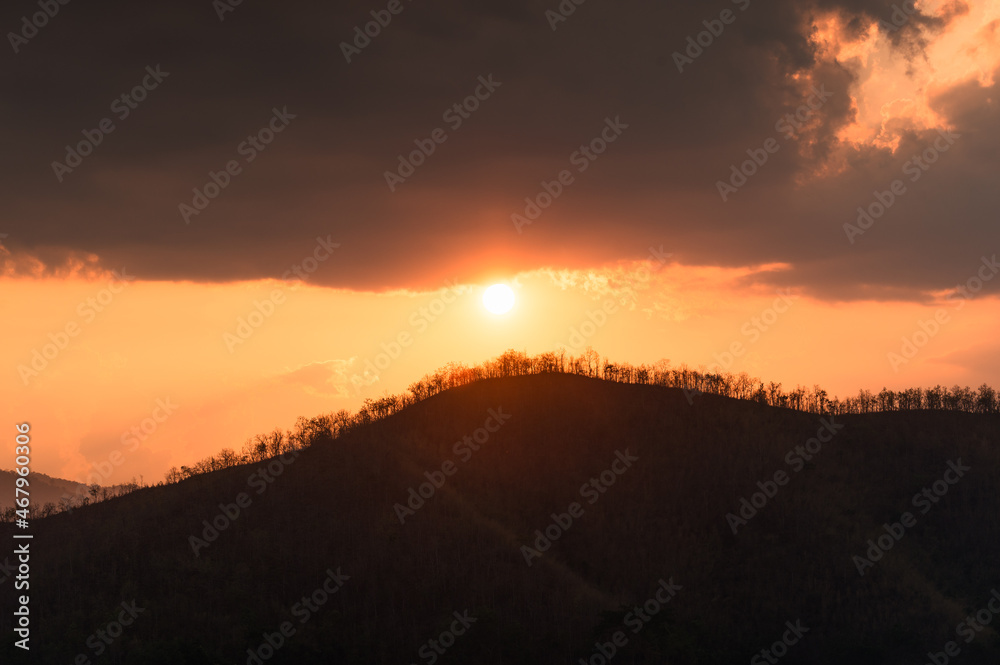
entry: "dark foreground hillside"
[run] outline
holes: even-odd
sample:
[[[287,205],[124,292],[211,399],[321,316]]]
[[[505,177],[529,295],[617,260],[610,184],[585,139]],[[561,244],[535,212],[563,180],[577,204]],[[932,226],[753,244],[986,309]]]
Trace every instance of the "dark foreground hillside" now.
[[[333,442],[318,443],[287,464],[265,463],[231,468],[36,521],[31,528],[31,655],[12,647],[13,579],[0,572],[2,663],[576,663],[748,663],[871,663],[927,663],[929,654],[965,665],[1000,662],[1000,615],[989,609],[992,590],[1000,594],[1000,416],[921,411],[826,417],[705,395],[689,400],[681,390],[604,382],[575,375],[542,375],[484,381],[445,392]],[[409,489],[434,481],[441,485],[423,504],[410,497]],[[219,515],[243,493],[247,499],[234,520]],[[739,519],[742,498],[762,506]],[[223,528],[213,539],[203,523],[217,518]],[[2,526],[2,542],[12,543],[10,525]],[[557,538],[548,548],[536,529]]]

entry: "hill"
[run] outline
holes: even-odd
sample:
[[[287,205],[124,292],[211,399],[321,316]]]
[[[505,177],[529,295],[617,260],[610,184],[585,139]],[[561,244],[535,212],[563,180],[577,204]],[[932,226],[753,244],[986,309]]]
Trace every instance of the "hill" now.
[[[42,508],[47,503],[58,505],[65,496],[71,499],[87,495],[88,489],[86,485],[78,482],[53,477],[40,473],[32,473],[30,489],[32,503]],[[0,469],[0,511],[14,505],[16,472]]]
[[[963,664],[997,663],[1000,650],[996,622],[962,626],[1000,591],[1000,497],[1000,415],[920,410],[824,416],[711,395],[687,397],[682,389],[612,383],[565,373],[484,380],[440,393],[386,418],[283,458],[216,471],[35,521],[31,546],[32,661],[5,641],[3,662],[75,662],[78,654],[95,663],[579,663],[656,663],[744,663],[765,650],[785,663],[921,663],[953,641]],[[12,613],[0,615],[0,631],[11,636]],[[12,525],[1,526],[0,537],[10,543]],[[0,589],[13,595],[11,578]]]

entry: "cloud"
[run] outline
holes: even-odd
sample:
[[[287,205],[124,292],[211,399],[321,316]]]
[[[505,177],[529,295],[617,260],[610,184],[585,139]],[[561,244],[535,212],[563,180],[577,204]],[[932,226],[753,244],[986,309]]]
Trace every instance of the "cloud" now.
[[[306,394],[319,397],[342,398],[354,397],[354,394],[350,388],[350,372],[355,371],[358,363],[355,358],[314,362],[285,372],[274,378],[280,385],[303,389]]]
[[[376,6],[241,5],[220,22],[210,3],[68,5],[23,48],[0,77],[9,95],[3,106],[5,142],[0,174],[7,186],[5,273],[57,273],[93,256],[104,269],[128,264],[140,279],[214,281],[278,277],[328,233],[343,248],[313,276],[316,284],[368,290],[438,288],[445,279],[476,280],[484,275],[542,269],[579,269],[646,257],[646,247],[668,238],[676,260],[685,265],[736,268],[781,263],[789,269],[760,275],[763,285],[793,285],[824,299],[919,299],[924,292],[949,286],[983,250],[1000,246],[994,215],[1000,201],[990,175],[998,144],[995,21],[977,5],[925,3],[898,31],[877,27],[894,13],[890,0],[784,1],[654,6],[632,0],[612,5],[585,3],[553,31],[545,15],[557,2],[408,4],[348,65],[340,47]],[[897,177],[906,159],[924,150],[942,122],[964,137],[855,244],[848,243],[843,226]],[[520,235],[510,218],[571,164],[571,154],[600,134],[606,118],[619,118],[629,128]],[[781,146],[726,203],[716,185],[773,136]],[[51,166],[107,116],[116,127],[59,183]],[[439,127],[448,137],[391,193],[384,175]],[[736,18],[680,73],[673,58],[725,8]],[[141,82],[148,65],[170,73],[125,119],[113,114],[111,102]],[[186,225],[180,210],[232,160],[241,165],[216,198]],[[792,139],[775,129],[777,121],[802,106],[820,84],[833,93]],[[249,163],[239,147],[285,107],[295,118]],[[444,118],[447,110],[476,92],[480,75],[501,83],[456,129]],[[20,24],[19,8],[3,9],[7,26]],[[876,99],[875,90],[892,81],[891,99]]]
[[[960,368],[970,375],[978,374],[995,376],[1000,374],[1000,344],[992,343],[973,344],[967,348],[953,351],[938,357],[930,359],[929,363],[938,364]]]

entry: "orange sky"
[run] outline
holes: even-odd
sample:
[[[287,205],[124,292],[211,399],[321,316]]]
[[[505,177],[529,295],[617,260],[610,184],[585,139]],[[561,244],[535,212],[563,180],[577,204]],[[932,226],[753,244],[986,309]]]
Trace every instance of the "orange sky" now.
[[[794,386],[819,384],[833,394],[937,384],[1000,385],[999,310],[991,258],[999,247],[995,158],[1000,148],[995,93],[1000,62],[1000,0],[920,0],[917,15],[888,30],[894,3],[753,3],[681,73],[671,56],[704,19],[702,5],[615,4],[579,12],[554,37],[543,14],[461,6],[439,18],[462,26],[464,57],[440,48],[435,20],[403,25],[347,69],[323,26],[357,22],[341,5],[325,4],[310,20],[276,7],[240,15],[270,41],[249,51],[236,28],[189,42],[176,36],[196,24],[179,13],[154,51],[113,62],[77,40],[125,40],[131,33],[96,9],[80,7],[79,25],[61,21],[35,43],[9,72],[11,147],[0,158],[8,198],[0,241],[0,305],[5,319],[0,410],[4,423],[32,423],[34,470],[81,481],[103,468],[99,482],[158,481],[169,467],[188,464],[302,416],[358,407],[364,398],[395,392],[447,362],[477,363],[512,348],[538,354],[582,341],[613,360],[723,368]],[[171,77],[74,171],[56,183],[49,164],[106,112],[107,102],[161,55]],[[296,119],[188,225],[176,208],[238,153],[240,142],[286,101]],[[441,123],[441,112],[495,74],[498,85],[398,189],[387,190],[383,174]],[[575,163],[576,147],[622,122],[626,128],[526,229],[513,229],[510,217]],[[958,136],[863,235],[845,237],[845,228],[946,130]],[[508,315],[491,315],[481,305],[482,291],[494,281],[512,285],[518,302]],[[717,184],[770,139],[769,159],[721,199]],[[311,254],[319,258],[306,283],[267,280]],[[409,342],[376,376],[365,368],[401,337]],[[773,122],[792,112],[806,113],[794,136],[785,136]],[[983,278],[986,288],[956,301],[948,289]],[[341,247],[321,260],[311,246],[318,234]],[[829,99],[806,109],[816,85],[829,90]],[[134,279],[113,279],[108,271],[123,263]],[[609,298],[620,302],[613,315],[598,313]],[[219,87],[216,71],[241,72]],[[909,359],[904,338],[921,347]]]
[[[7,320],[2,360],[11,369],[0,386],[0,411],[5,422],[31,421],[35,435],[34,470],[81,481],[119,450],[125,459],[105,481],[116,482],[140,475],[158,481],[170,466],[191,463],[226,446],[239,448],[247,437],[276,427],[291,428],[297,416],[358,407],[364,397],[403,391],[412,381],[450,361],[476,363],[512,347],[538,353],[581,341],[573,336],[610,299],[625,303],[585,341],[609,358],[637,363],[666,359],[696,367],[722,362],[735,341],[744,351],[726,369],[746,372],[790,386],[818,384],[839,395],[885,386],[996,382],[996,368],[975,364],[976,340],[988,342],[1000,322],[996,298],[971,298],[959,311],[949,302],[950,319],[914,358],[894,372],[886,354],[900,350],[902,336],[913,336],[941,305],[864,302],[837,305],[792,295],[787,307],[774,290],[740,285],[755,271],[661,265],[652,259],[590,271],[538,271],[509,278],[518,298],[514,310],[503,316],[488,314],[480,300],[485,285],[453,285],[433,293],[371,294],[268,281],[219,285],[135,281],[111,294],[108,281],[5,279],[0,287]],[[279,290],[278,304],[242,344],[228,346],[224,334],[236,334],[238,323]],[[413,340],[373,381],[363,368],[404,332]],[[33,350],[43,351],[51,336],[65,345],[36,376],[29,372]],[[122,434],[146,419],[147,439],[139,446]],[[174,412],[151,429],[158,400],[177,406]],[[80,330],[64,340],[59,333],[75,322]]]

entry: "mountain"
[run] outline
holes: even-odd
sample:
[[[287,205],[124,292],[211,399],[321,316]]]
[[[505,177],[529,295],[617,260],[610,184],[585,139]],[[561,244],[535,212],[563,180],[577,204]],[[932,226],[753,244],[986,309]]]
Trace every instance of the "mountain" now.
[[[33,522],[30,565],[31,661],[6,638],[2,662],[185,663],[622,663],[922,663],[954,657],[963,665],[998,662],[1000,642],[988,603],[1000,586],[1000,416],[930,410],[825,416],[659,386],[620,384],[565,373],[485,380],[444,391],[390,416],[284,457],[199,475],[176,484],[153,487]],[[0,614],[0,633],[12,635],[12,612]],[[0,539],[9,544],[14,526],[3,524]],[[14,595],[9,576],[0,592]]]
[[[41,507],[48,503],[58,504],[65,495],[74,498],[87,495],[87,485],[68,480],[49,476],[45,474],[32,472],[30,476],[30,483],[29,487],[31,503]],[[0,511],[15,504],[15,481],[19,476],[13,471],[0,469]]]

